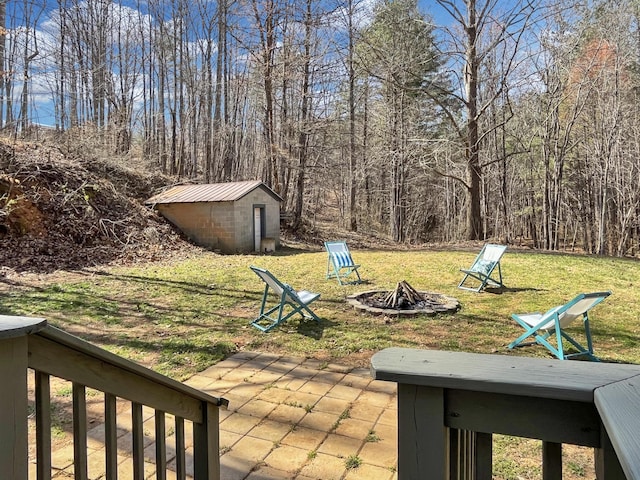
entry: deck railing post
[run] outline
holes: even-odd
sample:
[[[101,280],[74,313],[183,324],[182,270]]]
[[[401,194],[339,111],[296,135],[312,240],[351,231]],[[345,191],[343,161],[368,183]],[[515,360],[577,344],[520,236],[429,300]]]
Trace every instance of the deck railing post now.
[[[28,476],[28,463],[27,394],[27,359],[28,345],[26,335],[18,338],[0,339],[0,380],[3,386],[3,393],[0,397],[0,478],[16,480],[26,480]]]
[[[0,479],[27,480],[28,476],[28,425],[27,420],[28,414],[27,379],[28,357],[28,335],[43,328],[47,324],[44,319],[36,318],[5,316],[0,316],[0,383],[4,391],[0,397]]]
[[[543,480],[562,480],[562,444],[543,441],[542,444],[542,476]]]
[[[444,424],[444,392],[441,388],[419,387],[414,385],[398,384],[398,480],[406,480],[420,478],[427,480],[432,479],[441,480],[449,477],[449,430]]]
[[[601,428],[601,443],[600,448],[594,449],[596,479],[601,480],[627,480],[619,460],[615,452],[605,428]]]
[[[475,466],[475,480],[490,480],[494,477],[492,475],[493,459],[493,435],[489,433],[476,433]]]
[[[52,474],[51,449],[51,411],[50,388],[50,377],[46,373],[35,371],[35,387],[36,451],[37,455],[36,462],[36,476],[37,480],[51,480]]]
[[[194,480],[220,480],[219,434],[219,411],[218,406],[207,402],[203,402],[203,419],[202,423],[193,425],[194,433]]]

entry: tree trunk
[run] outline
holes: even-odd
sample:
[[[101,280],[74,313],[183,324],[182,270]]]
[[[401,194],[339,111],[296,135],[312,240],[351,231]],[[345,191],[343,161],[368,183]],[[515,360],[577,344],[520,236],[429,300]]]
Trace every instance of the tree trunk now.
[[[302,222],[303,206],[305,186],[306,166],[308,151],[308,136],[311,97],[310,99],[311,51],[312,17],[312,0],[306,0],[305,28],[304,51],[304,59],[302,85],[302,95],[299,130],[298,145],[298,163],[296,187],[296,202],[294,210],[294,220],[293,229],[301,228]]]
[[[349,112],[349,157],[350,175],[349,198],[349,227],[351,231],[357,231],[358,227],[356,212],[357,188],[357,183],[356,179],[357,167],[356,134],[355,84],[354,51],[354,37],[355,33],[353,24],[354,8],[353,0],[348,0],[348,10],[347,14],[348,28],[348,72],[349,90],[348,94]]]
[[[482,239],[481,192],[480,187],[482,174],[480,165],[479,148],[478,103],[478,87],[479,69],[477,51],[477,33],[476,0],[467,0],[468,16],[465,28],[467,38],[466,59],[464,78],[466,93],[467,127],[467,143],[466,147],[467,169],[468,199],[467,222],[467,239],[472,240]]]
[[[276,193],[281,193],[281,188],[277,160],[277,151],[275,141],[274,107],[273,64],[273,57],[276,46],[275,23],[275,5],[274,0],[266,0],[264,23],[262,21],[256,0],[252,3],[257,27],[260,35],[264,98],[265,104],[263,134],[267,151],[267,159],[265,177],[266,182],[273,188]]]

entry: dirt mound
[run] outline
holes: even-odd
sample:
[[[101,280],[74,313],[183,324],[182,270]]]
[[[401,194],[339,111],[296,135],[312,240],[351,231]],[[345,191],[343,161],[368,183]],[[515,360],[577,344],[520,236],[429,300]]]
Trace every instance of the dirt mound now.
[[[157,260],[174,251],[192,248],[173,228],[154,211],[144,206],[143,201],[173,181],[168,177],[157,174],[145,174],[96,158],[68,158],[55,148],[36,144],[11,144],[0,141],[0,269],[0,274],[10,271],[46,272],[75,269],[107,263]]]

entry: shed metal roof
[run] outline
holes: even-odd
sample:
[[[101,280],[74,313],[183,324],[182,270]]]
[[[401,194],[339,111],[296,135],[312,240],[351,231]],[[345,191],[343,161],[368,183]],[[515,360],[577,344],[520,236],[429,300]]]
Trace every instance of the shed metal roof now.
[[[146,200],[145,204],[187,203],[206,202],[215,202],[236,201],[257,188],[262,188],[277,200],[281,202],[282,198],[262,182],[258,180],[246,181],[209,184],[185,185],[174,186],[165,191]]]

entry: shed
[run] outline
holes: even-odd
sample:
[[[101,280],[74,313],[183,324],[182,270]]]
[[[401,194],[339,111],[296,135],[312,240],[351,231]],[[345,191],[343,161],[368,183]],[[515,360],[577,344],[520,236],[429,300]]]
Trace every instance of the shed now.
[[[160,214],[182,231],[190,240],[199,245],[226,253],[245,253],[255,251],[272,251],[279,247],[280,209],[281,197],[261,181],[257,180],[210,184],[186,185],[175,186],[148,199],[145,203],[154,206]]]

